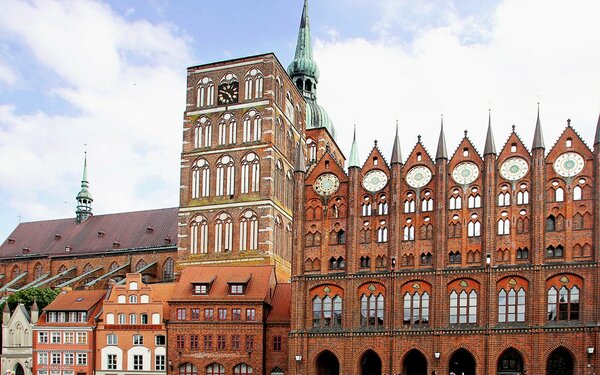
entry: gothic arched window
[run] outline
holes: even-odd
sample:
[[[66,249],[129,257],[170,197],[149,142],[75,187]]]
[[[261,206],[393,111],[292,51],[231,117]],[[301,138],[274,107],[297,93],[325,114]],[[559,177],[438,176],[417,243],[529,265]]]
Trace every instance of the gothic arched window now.
[[[199,82],[197,88],[197,107],[201,108],[206,106],[210,106],[214,105],[214,84],[212,80],[207,77],[203,77]]]
[[[450,324],[475,324],[477,321],[477,311],[478,297],[477,288],[472,281],[471,284],[465,280],[460,280],[462,281],[452,283],[451,290],[449,297],[449,320]]]
[[[259,228],[258,223],[258,218],[256,214],[251,210],[247,210],[242,216],[240,220],[240,250],[258,250],[258,232]]]
[[[223,155],[217,162],[216,181],[216,196],[233,195],[235,190],[235,171],[233,158],[227,155]]]
[[[230,215],[226,213],[221,213],[215,222],[215,252],[223,252],[232,251],[233,237],[233,223]]]
[[[200,197],[208,197],[210,192],[210,167],[208,162],[204,159],[199,159],[194,162],[192,169],[192,198],[196,199]]]
[[[251,152],[242,158],[241,167],[241,193],[255,192],[259,192],[260,182],[260,164],[259,157],[255,153]]]
[[[194,129],[194,147],[196,148],[207,147],[211,146],[212,127],[210,120],[206,117],[201,117],[196,123]]]
[[[220,145],[231,144],[236,143],[237,122],[234,116],[229,113],[225,113],[219,121],[219,131],[218,144]]]
[[[191,223],[190,228],[190,254],[203,253],[208,253],[208,222],[204,216],[199,215],[194,218]]]
[[[163,281],[172,281],[174,277],[174,262],[173,258],[169,257],[170,258],[167,258],[163,265]]]

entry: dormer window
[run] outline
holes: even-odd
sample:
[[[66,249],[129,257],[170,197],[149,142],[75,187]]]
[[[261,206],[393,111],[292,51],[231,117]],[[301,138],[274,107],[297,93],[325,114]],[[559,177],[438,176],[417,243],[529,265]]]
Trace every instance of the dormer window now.
[[[209,286],[208,284],[195,284],[194,287],[193,292],[194,290],[194,294],[199,295],[206,295],[208,294]]]
[[[235,295],[240,295],[244,294],[244,284],[230,284],[230,294]]]

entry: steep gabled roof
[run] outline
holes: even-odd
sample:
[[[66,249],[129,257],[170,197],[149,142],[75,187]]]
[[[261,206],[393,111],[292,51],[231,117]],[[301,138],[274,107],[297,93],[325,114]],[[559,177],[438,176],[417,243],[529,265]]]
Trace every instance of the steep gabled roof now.
[[[0,247],[0,258],[12,258],[24,256],[74,256],[86,254],[105,253],[126,249],[145,248],[172,247],[176,246],[177,236],[177,223],[178,207],[161,209],[92,216],[82,223],[77,223],[75,218],[20,223]]]
[[[277,284],[272,301],[272,309],[269,314],[267,320],[268,323],[289,323],[291,319],[291,283],[280,283],[282,284]]]
[[[106,295],[106,290],[71,290],[69,291],[64,291],[56,297],[54,301],[44,308],[44,311],[87,311],[103,299]]]

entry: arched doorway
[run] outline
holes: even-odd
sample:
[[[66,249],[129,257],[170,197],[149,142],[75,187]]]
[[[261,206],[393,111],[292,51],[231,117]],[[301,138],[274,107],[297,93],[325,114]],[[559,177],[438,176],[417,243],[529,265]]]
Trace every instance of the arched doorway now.
[[[24,369],[20,363],[17,363],[16,367],[15,368],[15,375],[25,375]]]
[[[502,353],[498,360],[497,367],[497,375],[522,375],[523,369],[523,361],[522,357],[518,351],[512,348],[509,348]]]
[[[411,349],[405,356],[403,362],[403,375],[427,375],[427,361],[424,355],[420,351],[416,349]]]
[[[462,348],[453,353],[454,354],[450,357],[449,366],[449,370],[451,374],[453,373],[456,375],[475,375],[475,360],[473,356],[466,350]]]
[[[375,352],[371,350],[367,350],[361,358],[360,363],[360,374],[365,375],[382,375],[382,363],[380,357]]]
[[[339,362],[336,356],[331,352],[326,350],[319,355],[316,360],[317,374],[320,375],[339,375]]]
[[[572,375],[574,367],[573,358],[570,352],[563,347],[555,349],[548,358],[547,362],[547,366],[546,375]]]

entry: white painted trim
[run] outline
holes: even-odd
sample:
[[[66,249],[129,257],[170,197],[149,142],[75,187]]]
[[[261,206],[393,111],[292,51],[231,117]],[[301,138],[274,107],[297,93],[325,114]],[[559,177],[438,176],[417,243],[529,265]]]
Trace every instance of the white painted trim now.
[[[198,69],[188,72],[188,75],[196,74],[220,70],[237,67],[250,65],[259,63],[263,63],[267,60],[263,59],[258,59],[256,60],[251,60],[243,62],[235,63],[227,65],[221,65],[214,67],[199,69]]]
[[[203,206],[187,207],[180,208],[180,212],[194,212],[201,211],[218,210],[228,208],[238,208],[256,206],[271,206],[289,220],[293,218],[270,200],[259,200],[261,201],[243,202],[230,203],[207,205]]]

